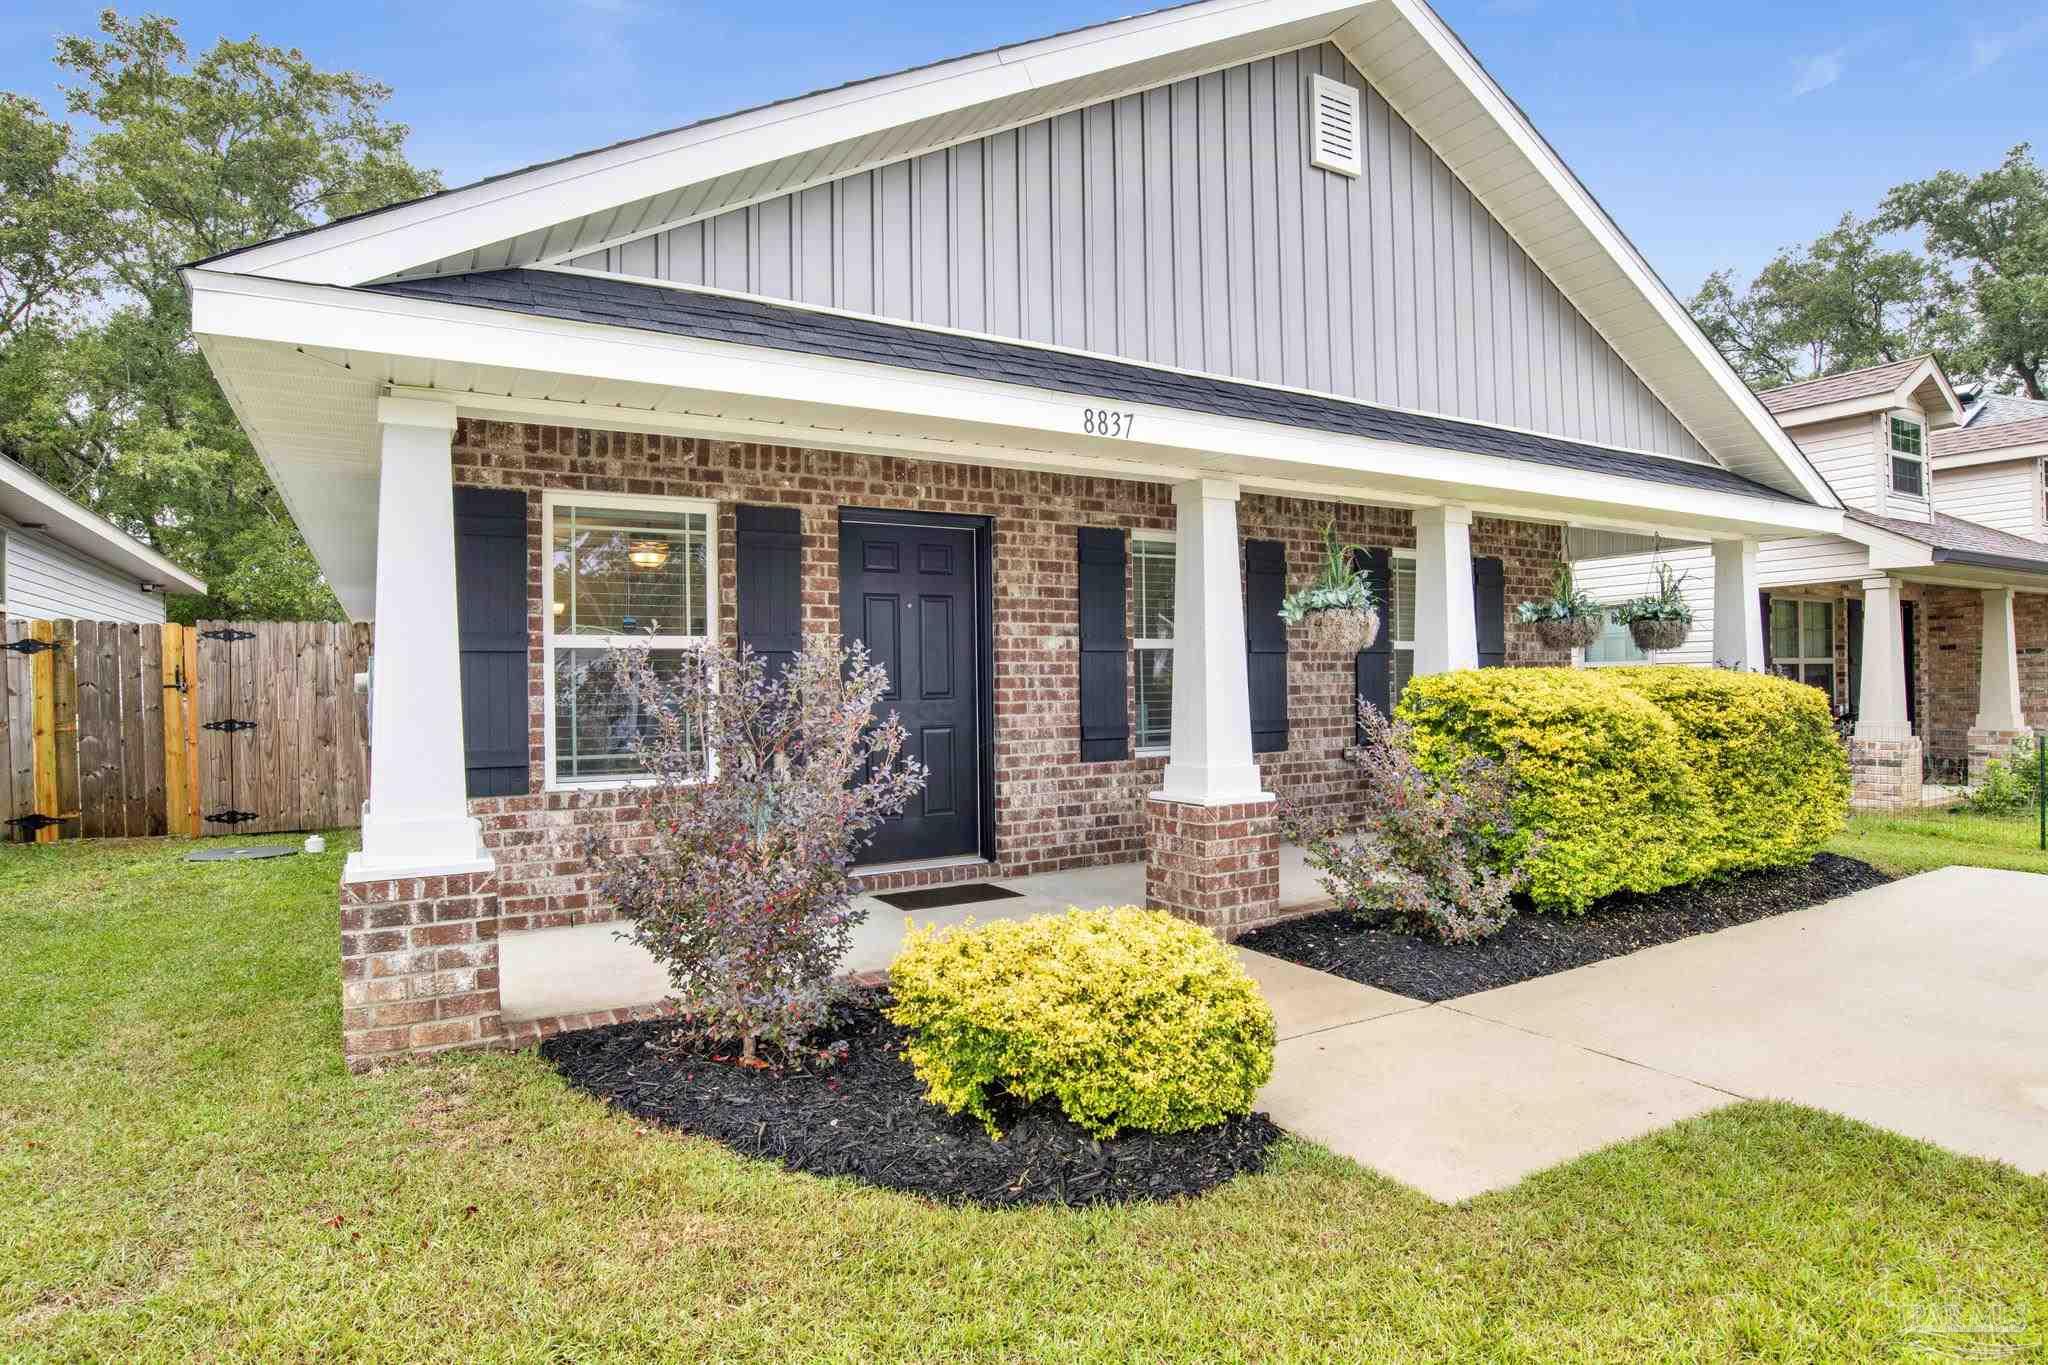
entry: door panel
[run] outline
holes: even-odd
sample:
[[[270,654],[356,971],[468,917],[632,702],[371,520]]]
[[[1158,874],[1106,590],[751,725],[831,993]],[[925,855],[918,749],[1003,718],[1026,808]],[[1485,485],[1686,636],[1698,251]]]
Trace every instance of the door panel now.
[[[889,689],[877,710],[900,715],[910,754],[929,768],[928,784],[900,816],[878,829],[858,862],[877,863],[971,854],[979,851],[982,792],[979,651],[981,622],[973,532],[952,527],[844,522],[841,528],[842,615],[889,677]]]

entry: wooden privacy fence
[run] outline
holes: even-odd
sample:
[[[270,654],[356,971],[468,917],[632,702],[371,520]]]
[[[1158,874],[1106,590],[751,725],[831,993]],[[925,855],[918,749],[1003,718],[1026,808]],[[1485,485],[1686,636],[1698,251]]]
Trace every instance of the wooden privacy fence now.
[[[0,673],[0,827],[12,840],[265,832],[357,825],[367,786],[367,713],[353,677],[368,668],[370,626],[291,622],[204,622],[192,627],[81,621],[7,621]]]

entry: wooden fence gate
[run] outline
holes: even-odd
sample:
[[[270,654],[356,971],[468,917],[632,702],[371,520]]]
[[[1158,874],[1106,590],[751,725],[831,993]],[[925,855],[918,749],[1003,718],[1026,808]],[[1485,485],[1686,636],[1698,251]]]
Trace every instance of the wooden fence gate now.
[[[368,667],[370,626],[321,623],[202,622],[195,627],[80,621],[7,621],[0,679],[0,828],[13,840],[284,831],[357,825],[367,786],[367,715],[353,678]]]

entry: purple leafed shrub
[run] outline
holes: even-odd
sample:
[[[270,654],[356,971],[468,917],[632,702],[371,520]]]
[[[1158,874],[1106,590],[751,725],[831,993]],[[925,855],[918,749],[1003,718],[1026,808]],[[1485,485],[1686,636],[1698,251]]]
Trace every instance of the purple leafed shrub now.
[[[924,767],[903,754],[905,734],[896,715],[877,721],[872,709],[888,688],[885,672],[864,651],[822,636],[810,638],[781,678],[769,678],[762,658],[709,647],[657,672],[645,650],[621,650],[610,660],[628,713],[640,717],[636,753],[651,782],[639,795],[652,832],[645,838],[592,837],[585,850],[602,892],[632,921],[626,936],[664,963],[688,1026],[711,1038],[739,1040],[744,1061],[753,1062],[763,1041],[787,1055],[823,1019],[831,984],[857,921],[850,867],[870,833],[925,785]]]
[[[1452,943],[1473,942],[1499,932],[1514,914],[1510,899],[1522,880],[1499,851],[1503,836],[1510,830],[1511,777],[1503,766],[1481,758],[1466,763],[1449,782],[1416,766],[1406,723],[1389,722],[1377,709],[1361,700],[1358,712],[1365,740],[1356,757],[1359,780],[1355,821],[1330,812],[1312,816],[1296,808],[1282,809],[1281,822],[1286,837],[1300,846],[1329,894],[1349,913]]]

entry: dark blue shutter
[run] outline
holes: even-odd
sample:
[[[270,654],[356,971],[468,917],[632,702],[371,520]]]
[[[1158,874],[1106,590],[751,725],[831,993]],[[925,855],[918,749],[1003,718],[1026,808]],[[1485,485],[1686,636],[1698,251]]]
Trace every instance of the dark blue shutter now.
[[[1391,553],[1383,548],[1360,553],[1354,552],[1354,564],[1367,574],[1381,617],[1381,628],[1371,647],[1357,654],[1355,662],[1355,694],[1385,715],[1391,715],[1393,666],[1393,611]],[[1355,726],[1354,742],[1363,744],[1365,738],[1362,726]]]
[[[1773,668],[1773,643],[1771,623],[1772,617],[1772,602],[1769,593],[1759,593],[1762,629],[1763,671],[1768,674]]]
[[[1130,754],[1127,688],[1128,640],[1126,633],[1127,550],[1123,531],[1107,528],[1082,527],[1077,530],[1079,644],[1080,758],[1085,763],[1127,758]]]
[[[1244,597],[1245,601],[1251,736],[1253,753],[1283,752],[1288,748],[1287,632],[1278,612],[1286,591],[1285,545],[1275,540],[1246,540],[1244,547],[1245,573]]]
[[[1506,666],[1505,601],[1505,571],[1502,559],[1489,557],[1473,559],[1473,588],[1478,666],[1482,668]]]
[[[799,509],[742,505],[735,508],[735,601],[738,642],[766,661],[769,677],[777,677],[787,669],[802,645],[802,540]]]
[[[454,489],[460,666],[466,789],[470,798],[524,794],[529,790],[528,610],[526,494],[522,491],[460,487]]]

